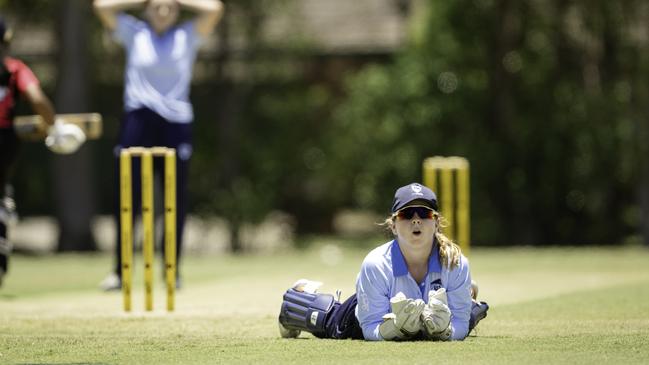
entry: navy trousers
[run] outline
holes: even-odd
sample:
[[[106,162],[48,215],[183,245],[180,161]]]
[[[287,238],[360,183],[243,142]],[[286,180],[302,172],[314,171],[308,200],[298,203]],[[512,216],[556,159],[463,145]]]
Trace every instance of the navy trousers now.
[[[335,303],[332,311],[327,319],[325,327],[326,333],[326,338],[339,339],[364,339],[362,330],[355,315],[355,311],[357,304],[357,299],[356,294],[354,294],[342,303]]]
[[[177,227],[176,236],[177,276],[180,268],[180,263],[183,233],[188,201],[187,190],[187,182],[189,163],[192,152],[192,134],[191,123],[176,123],[170,122],[148,108],[143,108],[128,112],[124,116],[120,127],[118,145],[114,148],[115,166],[115,216],[117,232],[115,271],[121,277],[121,237],[119,233],[121,229],[120,214],[120,195],[119,180],[120,162],[119,158],[121,149],[134,146],[149,147],[159,146],[172,148],[176,148],[176,210]],[[141,211],[141,193],[140,160],[135,157],[132,161],[132,178],[133,214],[134,219]],[[154,176],[164,188],[164,162],[160,159],[154,159]]]

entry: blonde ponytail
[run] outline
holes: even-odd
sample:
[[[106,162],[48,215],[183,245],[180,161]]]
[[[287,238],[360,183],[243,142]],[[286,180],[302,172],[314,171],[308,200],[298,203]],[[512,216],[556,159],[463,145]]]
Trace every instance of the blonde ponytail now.
[[[442,228],[447,227],[447,220],[438,213],[437,212],[438,222],[438,229],[435,235],[436,240],[438,244],[439,256],[441,265],[452,269],[458,267],[460,263],[460,258],[462,254],[461,248],[442,232]]]

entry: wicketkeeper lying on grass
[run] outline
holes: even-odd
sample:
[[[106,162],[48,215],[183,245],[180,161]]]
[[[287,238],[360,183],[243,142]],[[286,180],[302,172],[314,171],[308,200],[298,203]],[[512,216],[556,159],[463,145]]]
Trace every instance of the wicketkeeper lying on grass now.
[[[320,338],[380,340],[463,340],[486,314],[489,307],[486,303],[477,301],[477,286],[472,283],[468,261],[462,254],[459,247],[440,232],[440,218],[436,196],[430,189],[415,182],[398,189],[395,194],[390,216],[385,223],[396,238],[372,250],[363,261],[356,283],[357,292],[343,303],[336,301],[333,295],[316,293],[319,283],[301,279],[284,294],[279,320],[280,333],[284,338],[297,337],[301,331],[308,331]]]

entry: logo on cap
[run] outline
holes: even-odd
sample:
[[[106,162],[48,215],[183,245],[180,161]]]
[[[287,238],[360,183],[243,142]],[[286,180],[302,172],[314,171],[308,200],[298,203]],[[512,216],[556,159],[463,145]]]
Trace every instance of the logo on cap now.
[[[424,195],[421,192],[422,188],[421,185],[416,184],[412,184],[411,187],[411,189],[415,195]]]

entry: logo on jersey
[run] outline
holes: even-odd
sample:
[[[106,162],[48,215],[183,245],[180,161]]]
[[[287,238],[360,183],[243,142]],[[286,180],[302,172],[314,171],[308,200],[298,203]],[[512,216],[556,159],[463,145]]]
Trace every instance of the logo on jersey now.
[[[360,294],[357,296],[358,304],[363,311],[369,311],[369,301],[366,295],[364,294]]]
[[[0,88],[0,101],[4,100],[4,99],[8,93],[8,88],[3,86],[1,87]]]
[[[442,286],[441,279],[436,279],[430,283],[431,291],[435,291],[441,288],[442,288]]]

